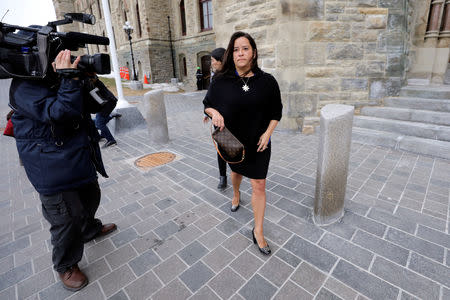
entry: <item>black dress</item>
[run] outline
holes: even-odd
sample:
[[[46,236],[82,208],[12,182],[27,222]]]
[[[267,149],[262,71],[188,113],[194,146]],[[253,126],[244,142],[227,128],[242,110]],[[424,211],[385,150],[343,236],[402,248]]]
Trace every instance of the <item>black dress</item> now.
[[[271,151],[271,143],[269,142],[267,149],[261,152],[257,152],[257,144],[261,135],[266,131],[271,120],[280,120],[282,115],[282,107],[280,91],[277,82],[273,76],[258,69],[251,78],[244,78],[249,88],[247,92],[243,90],[244,81],[237,75],[223,75],[214,77],[203,102],[205,108],[214,108],[223,116],[226,127],[244,144],[246,153],[245,159],[242,163],[236,164],[229,164],[232,171],[252,179],[265,179],[267,175]]]

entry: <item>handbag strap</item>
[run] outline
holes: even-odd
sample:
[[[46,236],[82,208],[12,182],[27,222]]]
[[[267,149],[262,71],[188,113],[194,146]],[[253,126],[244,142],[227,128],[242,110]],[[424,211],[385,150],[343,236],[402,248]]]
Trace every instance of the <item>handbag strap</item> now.
[[[214,140],[213,135],[213,125],[211,120],[211,125],[210,129],[211,135],[212,140],[217,152],[222,159],[226,162],[230,164],[234,164],[241,163],[245,158],[245,149],[244,147],[243,152],[242,159],[240,161],[236,162],[231,162],[226,160],[220,152],[219,147],[218,149],[217,142]]]

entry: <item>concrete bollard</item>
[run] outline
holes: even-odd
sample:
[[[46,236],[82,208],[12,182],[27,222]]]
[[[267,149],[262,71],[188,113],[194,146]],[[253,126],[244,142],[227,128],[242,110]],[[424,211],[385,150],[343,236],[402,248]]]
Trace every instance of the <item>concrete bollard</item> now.
[[[164,99],[164,95],[162,90],[156,90],[145,93],[144,98],[144,105],[146,113],[146,117],[150,141],[156,143],[169,143],[168,128],[167,119],[165,106]]]
[[[316,225],[323,226],[331,224],[339,220],[344,215],[344,204],[351,144],[354,107],[349,105],[332,104],[324,106],[321,111],[320,128],[320,139],[316,181],[316,185],[313,220]]]

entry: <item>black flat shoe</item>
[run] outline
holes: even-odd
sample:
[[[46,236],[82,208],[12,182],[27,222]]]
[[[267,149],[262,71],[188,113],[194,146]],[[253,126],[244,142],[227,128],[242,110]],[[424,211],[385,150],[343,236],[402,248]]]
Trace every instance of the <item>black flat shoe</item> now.
[[[224,190],[227,186],[227,177],[225,176],[220,176],[219,181],[219,183],[217,187],[220,190]]]
[[[238,205],[231,205],[231,209],[230,207],[231,212],[235,212],[239,209],[241,200],[240,195],[240,191],[239,193],[239,201]]]
[[[261,248],[260,248],[257,242],[254,232],[254,227],[252,230],[252,234],[254,245],[255,243],[258,247],[259,251],[265,255],[269,255],[271,252],[270,248],[268,244],[265,247]]]

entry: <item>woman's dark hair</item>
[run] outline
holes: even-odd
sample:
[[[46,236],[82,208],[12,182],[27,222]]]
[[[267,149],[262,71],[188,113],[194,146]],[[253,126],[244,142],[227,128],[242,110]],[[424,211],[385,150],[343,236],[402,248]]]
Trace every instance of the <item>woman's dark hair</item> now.
[[[211,52],[211,57],[212,57],[216,60],[221,62],[223,61],[223,57],[226,50],[224,48],[220,47],[215,49]]]
[[[233,58],[234,46],[236,39],[241,37],[245,37],[249,42],[252,48],[254,53],[254,57],[251,64],[251,71],[255,72],[259,69],[257,64],[258,54],[256,44],[254,39],[249,34],[244,32],[239,31],[234,33],[231,37],[227,48],[224,55],[222,64],[222,68],[218,75],[234,76],[235,72],[235,66]]]

